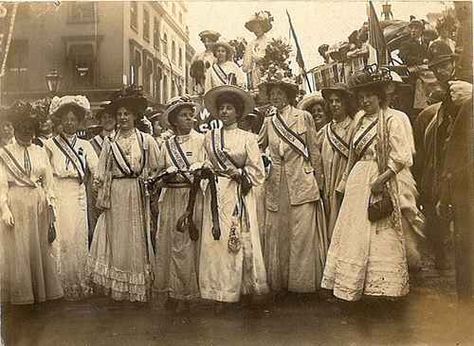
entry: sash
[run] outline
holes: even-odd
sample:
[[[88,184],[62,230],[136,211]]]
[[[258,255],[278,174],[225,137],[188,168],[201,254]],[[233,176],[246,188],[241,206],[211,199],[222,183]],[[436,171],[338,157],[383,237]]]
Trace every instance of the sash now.
[[[83,162],[71,144],[62,136],[58,135],[59,136],[53,137],[53,141],[56,145],[61,151],[73,164],[78,174],[78,179],[80,184],[82,184],[84,180],[86,174],[86,170]]]
[[[228,83],[228,77],[224,70],[217,64],[213,64],[212,67],[213,71],[219,79],[220,80],[222,84],[227,85]]]
[[[1,146],[0,151],[0,159],[5,165],[10,172],[16,180],[25,185],[31,187],[38,187],[30,178],[22,166],[18,162],[7,148]]]
[[[104,140],[101,135],[96,135],[96,136],[92,138],[91,143],[97,154],[100,155],[100,153],[103,147]]]
[[[367,149],[375,139],[377,136],[377,128],[376,126],[378,122],[378,119],[375,119],[359,137],[354,141],[353,146],[357,158],[361,158]]]
[[[222,129],[212,129],[211,132],[211,138],[212,152],[217,162],[219,167],[222,171],[226,171],[230,169],[237,169],[237,166],[230,156],[224,151],[224,133]]]
[[[336,151],[342,156],[348,159],[349,155],[349,145],[342,138],[337,135],[335,131],[334,132],[330,123],[329,125],[326,132],[328,141],[334,149]]]
[[[278,136],[288,144],[298,153],[303,156],[304,160],[309,160],[309,155],[308,150],[303,140],[293,131],[289,128],[285,122],[281,117],[278,111],[276,109],[273,111],[272,122],[273,126]]]
[[[118,144],[115,139],[110,141],[111,149],[113,157],[120,171],[127,177],[135,177],[140,175],[145,165],[145,150],[143,134],[137,130],[136,133],[139,144],[142,150],[142,158],[141,162],[142,162],[139,172],[134,172],[131,165],[128,161],[121,148]]]
[[[173,163],[179,170],[184,171],[189,170],[190,164],[185,155],[180,145],[177,140],[177,136],[173,136],[173,137],[165,141],[165,145]],[[184,174],[184,176],[191,184],[192,180],[188,174]]]

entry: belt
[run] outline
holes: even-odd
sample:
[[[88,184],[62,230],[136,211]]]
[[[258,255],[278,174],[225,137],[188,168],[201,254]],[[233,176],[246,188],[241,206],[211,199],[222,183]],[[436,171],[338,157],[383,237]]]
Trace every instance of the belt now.
[[[188,183],[167,183],[162,186],[164,188],[190,188],[193,186]]]

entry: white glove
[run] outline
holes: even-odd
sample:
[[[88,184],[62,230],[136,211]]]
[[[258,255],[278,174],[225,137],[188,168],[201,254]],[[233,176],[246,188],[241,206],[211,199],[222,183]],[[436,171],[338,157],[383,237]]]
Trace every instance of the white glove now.
[[[167,174],[175,174],[179,171],[178,170],[175,166],[171,166],[167,168],[166,171]]]
[[[189,168],[190,171],[195,171],[200,169],[203,168],[204,162],[196,162],[192,164],[191,164]]]
[[[449,87],[450,85],[449,90],[451,98],[455,105],[460,105],[471,97],[472,97],[472,84],[464,81],[457,80],[455,81],[448,81]]]

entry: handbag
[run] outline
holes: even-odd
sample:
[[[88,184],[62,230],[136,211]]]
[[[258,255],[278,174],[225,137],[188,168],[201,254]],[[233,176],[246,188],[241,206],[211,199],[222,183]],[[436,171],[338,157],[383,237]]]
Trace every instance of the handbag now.
[[[383,193],[375,194],[372,193],[369,199],[368,212],[368,217],[369,221],[374,222],[384,219],[390,216],[394,210],[394,206],[391,198],[389,193],[385,187],[382,192]]]

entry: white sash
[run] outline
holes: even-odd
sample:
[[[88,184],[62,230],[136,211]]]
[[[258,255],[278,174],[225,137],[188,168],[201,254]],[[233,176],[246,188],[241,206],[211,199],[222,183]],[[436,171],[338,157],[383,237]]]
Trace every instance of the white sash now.
[[[276,109],[271,112],[273,113],[272,118],[272,123],[274,127],[275,131],[279,137],[292,147],[296,151],[303,156],[305,160],[309,160],[309,155],[308,150],[303,140],[293,131],[289,128]]]
[[[212,67],[213,71],[219,79],[224,85],[228,84],[228,77],[224,70],[217,64],[213,64]]]
[[[91,143],[93,146],[97,154],[99,155],[103,147],[104,140],[101,135],[97,135],[93,137]]]
[[[354,150],[357,158],[361,158],[365,152],[366,150],[375,139],[377,136],[377,128],[376,124],[378,123],[378,119],[375,119],[367,128],[358,138],[354,138],[353,147]]]
[[[333,131],[331,124],[330,123],[327,127],[327,131],[326,132],[328,140],[331,145],[339,154],[347,159],[349,156],[349,144],[347,143]]]
[[[213,129],[211,132],[211,136],[212,152],[219,167],[222,171],[226,171],[230,169],[237,169],[237,166],[230,157],[224,150],[224,134],[223,129]]]
[[[167,140],[166,139],[165,145],[172,161],[175,167],[182,171],[186,171],[189,169],[190,165],[189,161],[187,160],[186,156],[177,140],[177,136],[174,136]],[[185,178],[190,182],[192,182],[192,175],[184,173]]]
[[[0,160],[4,163],[6,167],[11,173],[14,177],[17,180],[21,183],[26,185],[30,187],[37,187],[37,184],[32,181],[22,166],[18,162],[10,152],[4,147],[0,147]]]
[[[59,135],[55,137],[54,136],[53,141],[56,145],[61,151],[73,164],[78,174],[78,178],[80,183],[82,184],[86,175],[86,170],[83,162],[73,147],[62,135]]]
[[[145,150],[146,150],[144,142],[143,134],[136,130],[136,134],[142,151],[142,161],[141,159],[142,164],[139,172],[134,172],[131,165],[126,158],[122,150],[116,141],[116,139],[110,141],[111,149],[114,159],[120,171],[126,176],[132,177],[133,176],[139,176],[144,168],[145,162]]]

